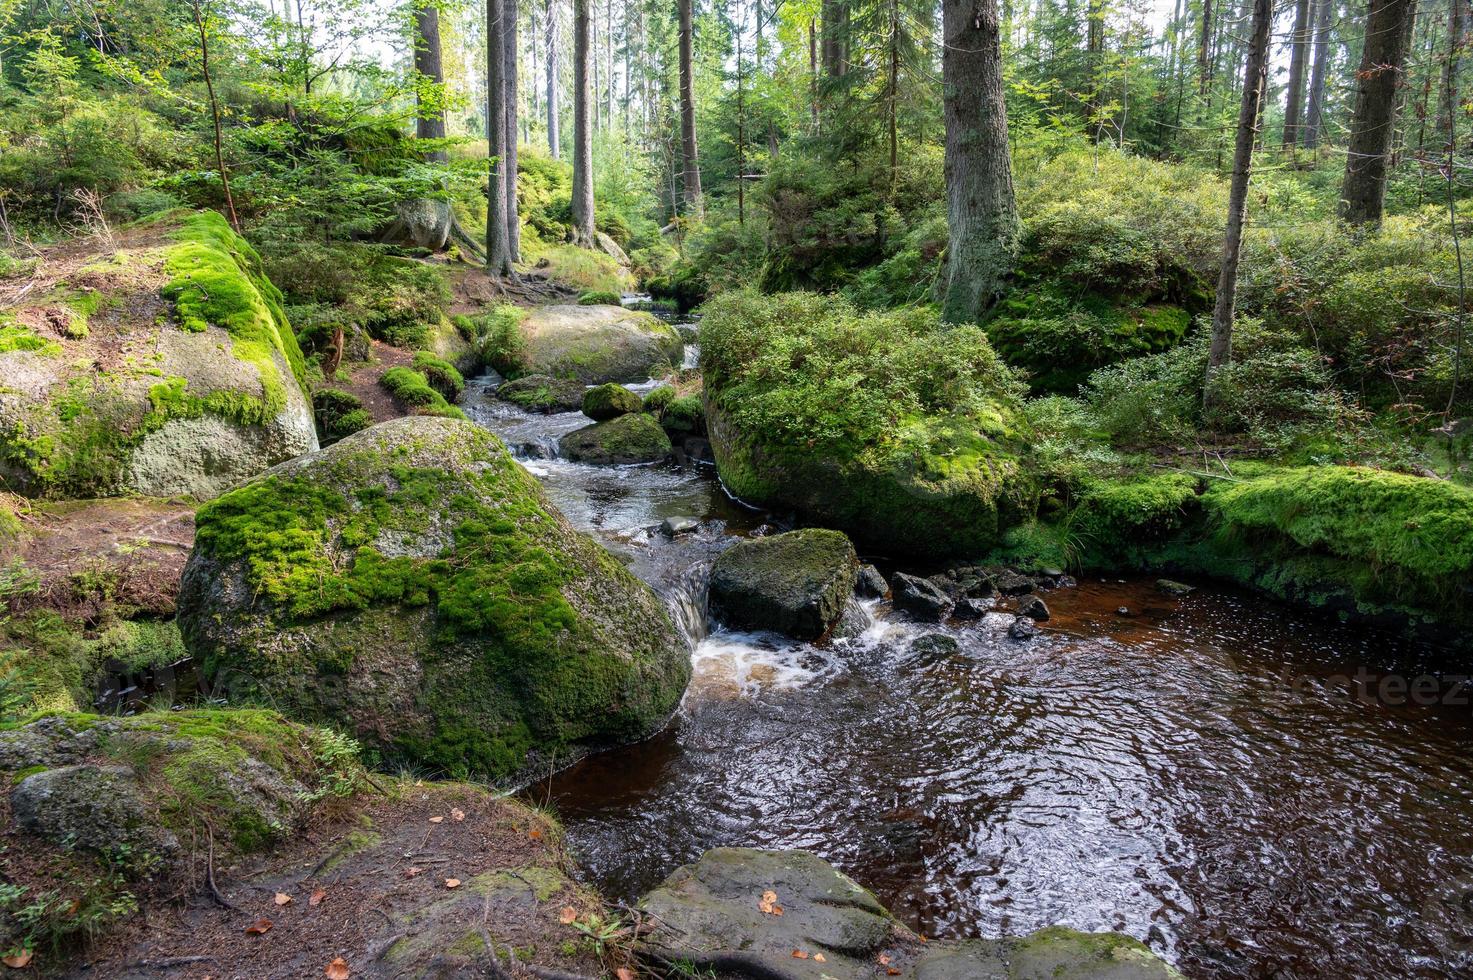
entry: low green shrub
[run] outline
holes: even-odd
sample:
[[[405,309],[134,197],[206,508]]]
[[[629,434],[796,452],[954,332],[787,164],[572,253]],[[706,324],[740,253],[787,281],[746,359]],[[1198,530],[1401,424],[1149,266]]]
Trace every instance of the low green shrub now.
[[[453,317],[453,322],[460,334],[472,345],[479,363],[496,371],[507,378],[515,378],[526,370],[525,342],[519,326],[527,311],[523,308],[508,304],[503,304],[483,313],[472,316],[461,314]]]
[[[464,378],[454,366],[429,351],[417,351],[414,356],[412,363],[413,368],[421,374],[430,385],[448,401],[454,401],[460,398],[465,386]]]
[[[578,305],[606,305],[617,306],[622,305],[622,294],[612,291],[589,290],[582,293],[578,298]]]
[[[449,404],[441,394],[429,385],[424,376],[413,369],[401,366],[391,368],[382,375],[381,382],[399,401],[419,414],[465,419],[464,413],[458,408]]]

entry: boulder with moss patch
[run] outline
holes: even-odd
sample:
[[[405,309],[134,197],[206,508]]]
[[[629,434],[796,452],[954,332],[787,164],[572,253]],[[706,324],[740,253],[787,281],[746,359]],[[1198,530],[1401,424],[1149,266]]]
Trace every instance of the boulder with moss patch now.
[[[620,416],[566,433],[559,441],[559,451],[564,457],[573,461],[609,465],[618,465],[659,462],[672,453],[672,444],[662,427],[649,414],[637,413]]]
[[[605,421],[623,415],[638,412],[643,408],[643,402],[641,397],[620,384],[608,383],[590,389],[583,395],[582,413],[597,422]]]
[[[722,553],[712,567],[709,592],[712,611],[726,625],[740,629],[767,629],[805,640],[814,640],[829,632],[842,616],[853,591],[858,570],[857,554],[846,536],[840,532],[815,528],[740,541]]]
[[[539,374],[525,376],[504,382],[498,386],[495,393],[498,398],[530,411],[545,413],[579,411],[586,393],[584,386],[577,382]]]
[[[454,774],[506,780],[605,747],[644,738],[662,727],[678,702],[690,672],[688,651],[659,600],[604,549],[572,528],[496,437],[469,422],[410,416],[386,422],[274,469],[203,507],[198,515],[195,547],[180,586],[179,620],[186,643],[219,689],[238,699],[265,699],[293,717],[338,725],[383,754]]]
[[[1118,933],[1083,933],[1060,927],[1047,928],[1018,939],[925,942],[894,918],[870,892],[811,852],[720,848],[708,851],[695,863],[678,869],[640,903],[653,928],[642,940],[642,951],[657,961],[711,971],[718,976],[770,980],[868,980],[880,973],[915,980],[1043,980],[1180,980],[1180,974],[1133,937]]]
[[[305,371],[300,351],[282,310],[280,294],[263,273],[259,256],[214,212],[173,212],[119,233],[119,247],[95,254],[59,253],[37,268],[39,288],[0,316],[0,454],[0,480],[32,496],[89,497],[129,493],[210,497],[282,460],[317,448],[311,407],[304,393]]]
[[[549,305],[534,310],[519,322],[527,371],[576,381],[584,385],[643,381],[681,362],[684,344],[677,330],[650,314],[607,305]]]

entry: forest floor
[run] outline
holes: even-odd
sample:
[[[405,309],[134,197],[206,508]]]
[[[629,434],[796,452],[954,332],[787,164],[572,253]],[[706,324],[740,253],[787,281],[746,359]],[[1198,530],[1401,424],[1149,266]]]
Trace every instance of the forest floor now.
[[[344,977],[461,976],[602,975],[602,961],[577,924],[600,909],[597,895],[573,881],[556,824],[530,808],[472,785],[391,781],[382,796],[364,798],[354,809],[262,857],[215,870],[220,902],[205,890],[176,904],[152,906],[129,927],[100,941],[75,963],[71,975],[138,980],[163,977],[270,980],[334,975],[328,968],[341,958]]]

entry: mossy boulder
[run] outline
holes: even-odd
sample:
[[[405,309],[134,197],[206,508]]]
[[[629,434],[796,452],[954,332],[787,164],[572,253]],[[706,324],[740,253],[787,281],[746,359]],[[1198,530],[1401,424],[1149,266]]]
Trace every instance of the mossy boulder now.
[[[869,980],[879,972],[912,980],[1090,980],[1180,980],[1180,974],[1131,936],[1115,933],[1089,934],[1055,926],[1021,938],[962,942],[924,941],[896,920],[870,892],[811,852],[721,848],[706,851],[697,862],[678,869],[640,902],[653,928],[642,940],[642,952],[663,963],[681,963],[725,977],[748,977],[766,980]]]
[[[661,426],[649,415],[642,413],[621,416],[567,433],[559,440],[559,450],[562,456],[572,461],[611,465],[659,462],[672,453],[672,444]]]
[[[90,253],[72,248],[46,256],[38,270],[38,285],[21,303],[0,312],[0,481],[30,496],[91,497],[133,493],[210,497],[278,462],[317,447],[301,354],[282,310],[281,295],[263,273],[259,256],[214,212],[173,212],[120,233],[117,247]]]
[[[587,385],[640,382],[681,363],[684,344],[677,330],[650,314],[609,305],[549,305],[534,310],[520,321],[526,371],[571,380]]]
[[[193,553],[183,575],[178,605],[183,638],[219,691],[233,700],[267,700],[289,716],[350,731],[382,756],[461,776],[509,780],[603,747],[644,738],[662,727],[682,695],[690,671],[688,651],[659,600],[609,553],[572,528],[495,436],[466,421],[409,416],[385,422],[272,470],[200,509]]]
[[[701,329],[706,424],[719,475],[733,494],[751,504],[796,509],[809,521],[843,530],[869,550],[930,557],[975,555],[991,548],[1005,528],[1029,508],[1034,489],[1018,455],[1023,438],[1018,382],[996,356],[979,328],[947,326],[924,309],[862,314],[839,298],[806,294],[765,296],[739,291],[720,295],[706,304]]]
[[[545,413],[577,411],[581,408],[585,394],[585,387],[580,383],[536,373],[507,381],[498,386],[495,393],[498,398],[530,411]]]
[[[841,618],[854,588],[859,565],[852,543],[840,532],[823,529],[805,529],[777,535],[741,540],[723,552],[713,564],[709,590],[712,613],[724,623],[734,628],[771,630],[804,640],[814,640],[828,633]]]
[[[589,389],[584,395],[581,407],[583,414],[596,421],[605,421],[624,415],[639,412],[644,404],[641,397],[622,385],[610,383]]]

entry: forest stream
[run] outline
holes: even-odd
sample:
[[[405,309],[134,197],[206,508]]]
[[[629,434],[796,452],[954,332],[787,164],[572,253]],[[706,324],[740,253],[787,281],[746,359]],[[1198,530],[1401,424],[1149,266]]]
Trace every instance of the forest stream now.
[[[1367,630],[1353,630],[1245,595],[1206,588],[1172,599],[1149,581],[1092,578],[1044,593],[1053,615],[1034,640],[1011,640],[1004,610],[975,623],[922,624],[871,600],[862,635],[815,645],[706,623],[703,574],[724,543],[775,520],[728,497],[708,464],[596,467],[556,458],[557,437],[587,423],[579,413],[533,415],[493,398],[494,377],[472,381],[462,405],[473,420],[502,436],[573,524],[598,536],[664,597],[694,643],[694,676],[674,723],[654,739],[592,757],[526,789],[525,797],[556,809],[581,867],[608,896],[632,900],[711,847],[809,848],[855,877],[911,927],[936,938],[1019,934],[1053,924],[1131,932],[1193,976],[1455,976],[1466,968],[1473,883],[1473,766],[1464,749],[1473,736],[1465,692],[1444,676],[1435,694],[1407,697],[1384,676],[1422,676],[1421,653]],[[696,517],[699,530],[671,538],[658,525],[670,517]],[[951,648],[915,641],[940,633],[956,641]]]

